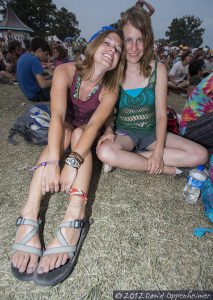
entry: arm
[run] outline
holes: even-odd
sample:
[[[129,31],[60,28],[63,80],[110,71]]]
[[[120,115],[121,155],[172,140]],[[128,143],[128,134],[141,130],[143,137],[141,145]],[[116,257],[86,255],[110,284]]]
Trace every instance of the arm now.
[[[169,73],[169,79],[174,85],[178,86],[178,84],[175,79],[175,75],[177,70],[177,63],[175,63],[172,67]]]
[[[110,93],[101,93],[100,98],[99,98],[101,102],[89,121],[84,130],[78,142],[72,149],[72,151],[76,152],[85,158],[89,152],[92,145],[100,129],[112,111],[117,99],[117,91]],[[60,182],[62,187],[62,190],[68,193],[74,182],[76,177],[78,176],[78,170],[69,166],[65,164],[61,174]],[[81,168],[84,166],[80,167]]]
[[[70,65],[62,65],[55,69],[51,91],[51,118],[48,135],[48,148],[49,160],[60,160],[60,151],[62,143],[63,128],[65,120],[66,113],[67,107],[67,90],[70,84],[71,79],[74,73],[75,69],[74,64],[72,68]]]
[[[146,7],[148,11],[147,12],[150,17],[155,11],[154,7],[149,3],[148,2],[143,0],[138,0],[140,1],[137,1],[136,5],[140,6],[139,5],[143,7],[144,6]]]
[[[149,163],[149,167],[150,173],[154,173],[157,174],[162,173],[163,169],[163,156],[165,144],[166,137],[167,123],[167,114],[166,110],[167,104],[166,105],[167,93],[167,72],[165,67],[162,63],[158,63],[157,70],[157,77],[155,89],[155,98],[156,120],[156,145],[152,155],[149,160],[148,165]]]
[[[113,110],[112,112],[108,118],[105,123],[105,131],[104,133],[100,138],[97,145],[97,149],[104,141],[109,140],[110,140],[113,144],[115,139],[114,128],[114,115]]]
[[[74,73],[75,68],[74,67],[62,65],[54,72],[53,83],[51,91],[51,117],[48,134],[48,148],[47,161],[56,161],[60,160],[61,149],[63,140],[63,129],[64,125],[67,106],[67,90],[69,86],[72,76],[72,72]],[[52,190],[59,192],[60,170],[59,165],[47,165],[44,169],[42,176],[42,193],[44,194]]]
[[[91,118],[85,129],[83,134],[76,146],[74,150],[74,151],[80,153],[84,158],[90,150],[91,147],[101,127],[102,127],[106,120],[107,120],[108,124],[108,126],[111,122],[110,115],[112,112],[116,102],[118,94],[118,93],[117,89],[116,91],[110,93],[105,91],[102,92],[100,96],[101,102]],[[108,127],[107,131],[108,130],[112,130],[113,129]]]
[[[41,88],[46,88],[51,86],[52,81],[50,80],[46,80],[43,76],[43,69],[40,61],[38,57],[34,56],[32,60],[31,59],[30,64],[32,72],[36,79],[38,83]]]
[[[41,88],[47,88],[51,86],[52,80],[46,80],[42,74],[36,74],[35,77],[38,83]]]

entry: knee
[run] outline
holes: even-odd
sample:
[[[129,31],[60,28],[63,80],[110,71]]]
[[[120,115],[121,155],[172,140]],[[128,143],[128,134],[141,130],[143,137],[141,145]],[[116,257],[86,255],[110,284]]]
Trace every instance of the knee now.
[[[77,128],[73,131],[71,139],[71,144],[74,145],[78,142],[83,133],[84,130],[81,128]]]
[[[207,149],[200,145],[199,145],[196,150],[195,152],[194,150],[192,154],[191,152],[191,156],[193,159],[193,165],[195,166],[199,165],[206,164],[208,160],[208,153]]]
[[[96,151],[98,158],[103,162],[113,166],[115,165],[116,154],[114,149],[113,148],[111,143],[107,141],[108,142],[105,142],[98,147]]]

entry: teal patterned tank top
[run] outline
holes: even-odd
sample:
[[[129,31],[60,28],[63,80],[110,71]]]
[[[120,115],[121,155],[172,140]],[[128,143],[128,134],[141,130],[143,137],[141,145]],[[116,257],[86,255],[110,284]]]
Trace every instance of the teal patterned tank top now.
[[[141,90],[141,91],[137,96],[133,97],[128,94],[121,86],[120,91],[119,98],[117,104],[117,112],[115,121],[115,125],[116,129],[120,129],[129,131],[134,132],[151,132],[155,131],[156,127],[155,104],[155,88],[157,72],[157,62],[155,62],[154,70],[150,76],[147,86]]]

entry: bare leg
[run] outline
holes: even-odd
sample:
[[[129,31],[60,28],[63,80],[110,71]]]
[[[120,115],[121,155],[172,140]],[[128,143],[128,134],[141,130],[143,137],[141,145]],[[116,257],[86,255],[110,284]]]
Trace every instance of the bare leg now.
[[[97,150],[97,154],[100,160],[110,165],[126,169],[142,171],[147,171],[147,160],[152,154],[155,147],[155,142],[147,147],[147,151],[140,153],[134,153],[130,152],[134,146],[131,140],[128,136],[116,136],[115,142],[113,144],[108,141],[104,142]],[[164,150],[164,162],[165,166],[163,172],[166,174],[175,174],[175,167],[193,167],[206,162],[208,158],[208,154],[206,149],[198,144],[171,133],[168,133],[166,140],[166,146]]]
[[[176,135],[172,133],[168,133],[167,135],[164,152],[164,163],[166,166],[185,167],[194,167],[201,164],[205,164],[207,162],[208,158],[208,153],[206,149],[202,146],[197,143],[194,142],[180,136]],[[153,151],[155,147],[155,143],[154,143],[147,147],[148,152],[145,152],[141,154],[145,156],[149,158],[149,150]]]
[[[73,183],[73,187],[77,188],[86,193],[88,193],[92,171],[92,155],[90,151],[85,158],[83,165],[79,168],[77,176],[75,182]],[[81,197],[74,195],[70,195],[70,202],[64,217],[63,221],[67,221],[80,220],[84,219],[85,213],[85,202]],[[57,268],[66,263],[68,259],[71,259],[67,253],[60,253],[56,254],[53,254],[42,257],[42,258],[39,264],[38,270],[38,274],[46,273],[55,268]],[[67,241],[70,245],[75,246],[79,239],[80,233],[80,229],[70,228],[62,228],[61,231]],[[72,149],[76,145],[81,136],[83,132],[83,128],[79,128],[74,130],[71,141]],[[55,239],[48,245],[47,249],[61,246],[57,238],[53,238]]]
[[[41,187],[41,183],[42,177],[43,167],[40,167],[34,172],[30,186],[28,198],[24,206],[21,211],[21,216],[26,219],[30,219],[36,221],[38,220],[39,211],[42,198]],[[15,251],[11,258],[11,261],[14,267],[18,268],[20,272],[26,272],[30,274],[34,271],[37,265],[38,261],[38,256],[34,254],[30,254],[22,251]],[[25,226],[20,226],[18,231],[16,237],[15,241],[18,242],[29,233],[33,228],[29,225],[23,225]],[[71,137],[71,127],[67,127],[65,131],[64,142],[63,148],[64,148],[63,152],[69,146]],[[40,249],[41,247],[38,235],[35,235],[26,245],[34,247]],[[48,154],[48,146],[46,146],[42,152],[38,162],[38,164],[42,162],[47,160]]]
[[[100,160],[109,165],[126,169],[137,170],[147,171],[148,169],[147,159],[139,154],[138,153],[130,152],[134,149],[134,145],[133,142],[130,137],[126,136],[121,136],[117,135],[113,144],[109,141],[104,142],[97,150],[97,154]]]

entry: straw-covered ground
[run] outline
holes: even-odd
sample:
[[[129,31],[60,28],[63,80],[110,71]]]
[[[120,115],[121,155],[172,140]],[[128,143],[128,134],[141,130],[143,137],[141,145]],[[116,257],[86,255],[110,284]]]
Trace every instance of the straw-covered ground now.
[[[212,279],[212,238],[208,234],[200,239],[193,236],[193,228],[200,226],[207,227],[211,225],[203,215],[201,201],[195,206],[184,203],[181,196],[186,179],[167,176],[151,176],[142,173],[117,169],[110,174],[103,174],[101,163],[95,158],[94,170],[90,194],[90,211],[95,221],[90,230],[84,243],[75,269],[71,276],[63,283],[53,288],[42,288],[30,283],[19,282],[11,275],[9,258],[16,231],[15,221],[26,198],[31,176],[28,169],[35,164],[42,147],[26,144],[21,137],[16,138],[18,142],[17,146],[7,144],[8,131],[16,118],[26,107],[23,103],[29,104],[22,94],[17,86],[0,85],[0,136],[1,140],[0,155],[0,209],[1,213],[0,228],[0,299],[48,299],[99,300],[112,299],[113,290],[205,290],[213,288]],[[43,213],[49,203],[46,216],[44,241],[48,243],[53,236],[54,232],[62,217],[67,205],[66,196],[62,194],[58,194],[51,197],[45,197],[43,204]],[[170,93],[168,103],[180,112],[184,103],[184,98]]]

